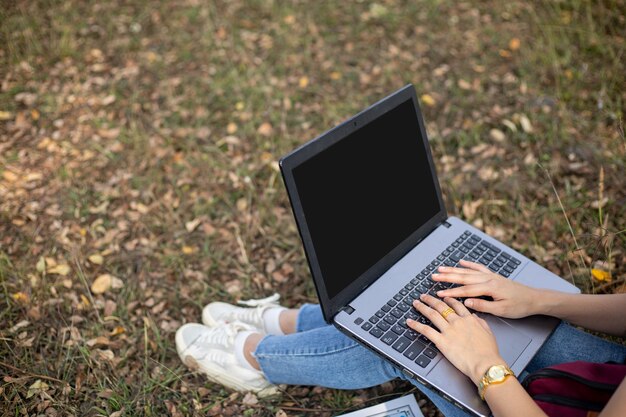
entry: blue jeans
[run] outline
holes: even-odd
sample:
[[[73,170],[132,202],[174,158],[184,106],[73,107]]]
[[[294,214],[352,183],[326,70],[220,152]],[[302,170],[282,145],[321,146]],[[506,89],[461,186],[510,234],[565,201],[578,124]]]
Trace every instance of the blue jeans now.
[[[389,363],[340,332],[335,327],[324,322],[320,306],[307,304],[300,308],[295,333],[283,336],[265,336],[258,345],[254,354],[263,372],[270,382],[278,384],[313,385],[342,389],[359,389],[375,386],[396,378],[407,380],[413,384],[433,402],[446,417],[470,416],[461,410],[418,382],[409,378]],[[579,360],[598,362],[613,361],[623,363],[626,359],[626,347],[599,338],[573,327],[566,323],[561,323],[520,376],[522,378],[528,373],[551,365]]]

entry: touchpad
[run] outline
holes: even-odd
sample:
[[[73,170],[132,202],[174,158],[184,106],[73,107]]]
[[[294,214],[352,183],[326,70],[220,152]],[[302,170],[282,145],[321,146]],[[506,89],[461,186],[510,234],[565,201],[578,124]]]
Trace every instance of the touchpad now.
[[[479,314],[480,317],[486,320],[496,338],[500,354],[509,366],[513,366],[516,360],[531,342],[531,338],[517,330],[507,323],[500,319],[491,315],[487,315]]]

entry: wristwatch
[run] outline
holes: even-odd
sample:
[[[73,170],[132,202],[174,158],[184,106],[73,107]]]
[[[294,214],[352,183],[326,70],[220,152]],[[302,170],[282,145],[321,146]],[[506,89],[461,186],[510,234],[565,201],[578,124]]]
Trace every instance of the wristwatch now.
[[[515,376],[514,372],[506,365],[494,365],[489,368],[485,373],[481,379],[478,385],[478,392],[482,400],[484,401],[484,394],[487,387],[492,384],[499,384],[503,382],[510,376]]]

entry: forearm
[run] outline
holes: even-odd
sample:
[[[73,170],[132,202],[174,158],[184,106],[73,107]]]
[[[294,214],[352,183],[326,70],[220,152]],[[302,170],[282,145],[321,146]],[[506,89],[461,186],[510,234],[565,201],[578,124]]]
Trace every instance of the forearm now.
[[[622,337],[626,337],[626,294],[591,295],[587,294],[569,294],[555,291],[539,290],[533,310],[533,314],[543,314],[553,316],[588,329]]]
[[[500,384],[488,386],[485,391],[485,400],[489,406],[492,412],[494,417],[517,417],[521,416],[528,417],[546,417],[546,415],[526,392],[517,379],[510,377],[507,380]]]

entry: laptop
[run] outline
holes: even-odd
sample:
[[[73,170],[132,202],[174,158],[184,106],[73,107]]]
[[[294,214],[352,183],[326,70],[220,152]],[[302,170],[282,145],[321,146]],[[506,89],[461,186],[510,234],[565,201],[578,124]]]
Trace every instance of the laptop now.
[[[391,362],[405,374],[439,393],[462,409],[480,416],[490,415],[489,407],[479,398],[475,385],[442,356],[429,340],[405,326],[408,317],[430,324],[411,305],[421,293],[434,293],[450,284],[432,282],[431,275],[439,265],[456,266],[461,259],[482,263],[507,278],[534,287],[577,293],[577,288],[511,248],[458,218],[447,215],[415,90],[412,85],[407,85],[341,124],[298,148],[280,160],[281,170],[325,319],[341,331]],[[543,316],[512,320],[479,313],[493,330],[502,356],[518,376],[558,324],[559,319]]]

